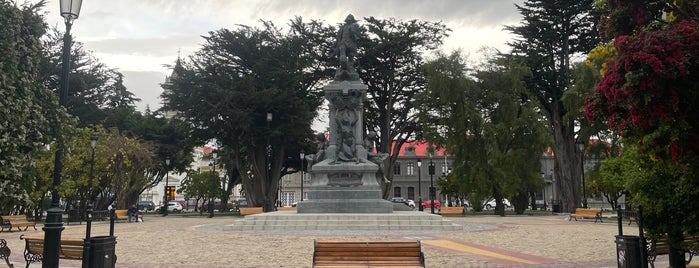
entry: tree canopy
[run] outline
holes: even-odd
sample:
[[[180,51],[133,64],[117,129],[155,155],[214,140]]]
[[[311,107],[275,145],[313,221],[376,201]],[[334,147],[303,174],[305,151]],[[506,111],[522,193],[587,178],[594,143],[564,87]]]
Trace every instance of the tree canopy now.
[[[531,193],[538,192],[543,186],[539,174],[539,157],[546,147],[546,132],[537,112],[535,103],[522,98],[522,79],[529,73],[526,67],[509,57],[492,58],[487,67],[474,72],[472,77],[467,72],[467,68],[460,53],[455,52],[449,55],[440,55],[425,65],[428,90],[418,95],[416,102],[421,109],[419,114],[420,122],[425,123],[424,135],[431,141],[444,145],[447,151],[454,155],[453,172],[448,175],[449,181],[458,181],[464,186],[456,187],[466,191],[472,204],[481,204],[492,197],[496,199],[496,214],[504,215],[503,198],[513,198],[517,212],[522,213],[526,207]]]
[[[699,169],[699,129],[699,110],[696,105],[699,98],[699,75],[699,25],[698,18],[699,4],[695,1],[619,1],[602,1],[600,7],[604,12],[601,34],[608,43],[607,49],[599,51],[594,59],[604,62],[602,79],[593,96],[588,99],[585,114],[589,120],[606,122],[610,128],[621,134],[626,145],[639,147],[637,161],[644,174],[626,183],[633,205],[644,208],[646,229],[653,235],[667,234],[671,245],[670,262],[671,267],[685,267],[685,261],[681,242],[683,232],[698,233],[697,224],[690,222],[696,220],[697,202],[689,201],[699,198],[697,177]]]
[[[314,21],[304,23],[300,17],[290,21],[288,32],[284,32],[269,22],[262,22],[262,28],[240,25],[235,29],[225,29],[209,32],[200,50],[187,61],[180,62],[175,68],[175,74],[169,82],[162,85],[166,90],[163,95],[167,102],[163,109],[177,112],[177,117],[193,127],[192,135],[203,141],[215,138],[228,157],[224,165],[241,170],[241,181],[247,196],[254,205],[265,206],[267,211],[273,210],[279,180],[290,164],[296,164],[295,170],[300,169],[300,161],[287,161],[287,156],[297,159],[298,152],[312,141],[313,134],[310,125],[322,102],[322,96],[318,86],[321,81],[333,77],[328,63],[334,32],[333,28]],[[268,121],[268,112],[272,117]]]
[[[378,133],[377,149],[383,153],[388,153],[390,157],[385,165],[387,170],[393,170],[393,166],[404,143],[409,140],[420,138],[420,128],[416,116],[416,110],[413,103],[415,95],[426,88],[426,83],[422,67],[426,53],[439,48],[450,31],[443,23],[414,20],[403,21],[396,19],[379,19],[372,17],[367,17],[362,25],[365,31],[363,37],[358,41],[359,53],[358,60],[359,66],[358,70],[361,80],[368,85],[368,103],[364,105],[365,109],[365,127]],[[383,198],[388,198],[391,190],[392,172],[386,172],[388,183],[382,184]]]
[[[509,43],[514,54],[522,56],[532,73],[526,81],[527,97],[538,103],[540,109],[547,121],[550,135],[553,141],[556,183],[563,210],[572,212],[581,202],[581,169],[579,165],[582,154],[575,147],[576,140],[586,143],[588,138],[576,134],[576,121],[579,127],[582,117],[581,108],[567,106],[562,100],[565,92],[572,89],[574,83],[573,66],[573,58],[589,51],[597,44],[598,39],[595,27],[598,16],[593,12],[593,0],[559,0],[555,1],[543,0],[526,0],[523,5],[516,5],[518,10],[523,17],[521,25],[505,27],[519,37]]]

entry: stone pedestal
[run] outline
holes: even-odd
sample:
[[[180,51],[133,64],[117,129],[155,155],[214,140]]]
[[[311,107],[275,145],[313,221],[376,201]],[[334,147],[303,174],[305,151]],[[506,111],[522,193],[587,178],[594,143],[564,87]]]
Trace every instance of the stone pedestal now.
[[[376,175],[378,167],[375,163],[362,163],[342,162],[335,164],[331,164],[331,160],[327,159],[314,165],[311,170],[312,178],[312,182],[308,194],[308,199],[298,203],[297,208],[298,213],[393,213],[393,204],[390,202],[381,198],[381,189],[378,183]]]

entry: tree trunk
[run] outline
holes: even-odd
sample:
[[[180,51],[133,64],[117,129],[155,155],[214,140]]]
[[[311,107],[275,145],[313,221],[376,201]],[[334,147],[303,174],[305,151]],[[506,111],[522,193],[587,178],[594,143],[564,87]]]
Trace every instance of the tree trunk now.
[[[669,262],[669,267],[674,268],[686,268],[685,253],[683,249],[684,244],[682,231],[677,232],[668,233],[668,242],[670,246],[668,258]]]
[[[573,212],[576,208],[580,206],[581,194],[581,153],[576,149],[574,127],[572,122],[568,123],[563,121],[563,112],[557,111],[556,107],[563,104],[553,105],[552,120],[553,118],[552,127],[554,142],[554,158],[556,167],[555,169],[557,193],[557,197],[561,202],[563,212]]]

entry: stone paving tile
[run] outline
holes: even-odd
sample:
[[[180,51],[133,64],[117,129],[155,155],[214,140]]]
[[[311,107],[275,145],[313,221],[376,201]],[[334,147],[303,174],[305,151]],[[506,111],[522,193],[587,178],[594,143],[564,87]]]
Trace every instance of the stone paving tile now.
[[[296,230],[292,232],[274,231],[257,232],[253,231],[243,232],[231,230],[229,225],[242,218],[236,217],[183,217],[177,214],[166,217],[147,215],[145,223],[120,223],[116,225],[118,267],[131,268],[159,268],[163,267],[186,268],[210,267],[214,268],[233,267],[311,267],[313,239],[380,240],[409,239],[426,241],[423,245],[427,267],[486,267],[490,268],[535,267],[616,267],[613,237],[616,227],[615,223],[569,222],[563,216],[520,217],[516,216],[500,217],[477,216],[463,217],[449,217],[448,220],[464,225],[465,231],[437,233],[427,231],[401,232],[384,231],[380,232],[339,230],[316,231]],[[500,259],[482,255],[467,249],[450,248],[428,245],[431,240],[443,240],[454,241],[470,246],[520,258],[534,260],[539,263],[530,264],[504,261]],[[42,229],[38,231],[14,232],[1,232],[0,238],[6,239],[12,251],[11,260],[17,267],[24,267],[23,251],[25,242],[18,239],[21,234],[33,235],[43,235]],[[69,225],[63,232],[63,236],[84,236],[85,225]],[[108,224],[96,223],[93,227],[93,235],[104,235],[108,230]],[[60,260],[60,267],[81,267],[80,261]],[[551,233],[550,237],[531,236],[531,232]],[[666,256],[660,256],[657,267],[666,265]],[[537,248],[545,247],[537,243],[548,243],[547,249],[533,250],[530,244]],[[42,267],[39,263],[29,267]],[[515,233],[519,237],[510,237]]]

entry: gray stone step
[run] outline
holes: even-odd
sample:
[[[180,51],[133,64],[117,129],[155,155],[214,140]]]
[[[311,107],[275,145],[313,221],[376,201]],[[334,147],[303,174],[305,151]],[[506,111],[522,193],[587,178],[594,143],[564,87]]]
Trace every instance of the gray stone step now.
[[[361,231],[381,231],[385,230],[408,231],[462,231],[465,226],[444,219],[440,216],[423,212],[405,211],[397,211],[392,213],[378,214],[359,214],[339,213],[317,214],[299,214],[292,211],[281,211],[247,216],[243,219],[225,227],[226,230],[241,231],[281,231],[304,230],[331,231],[335,230],[344,231],[356,230]]]

